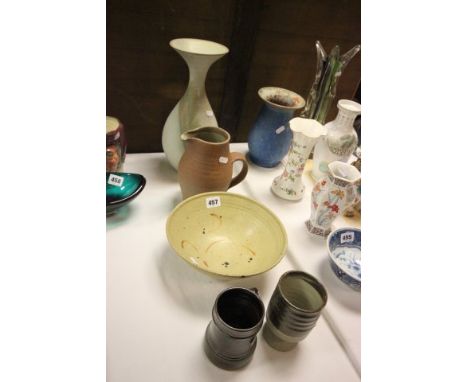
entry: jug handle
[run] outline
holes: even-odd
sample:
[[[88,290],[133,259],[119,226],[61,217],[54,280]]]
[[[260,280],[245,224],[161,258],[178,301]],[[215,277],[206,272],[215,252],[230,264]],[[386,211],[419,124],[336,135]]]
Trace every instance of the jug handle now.
[[[360,201],[360,197],[357,188],[357,184],[351,184],[347,186],[347,193],[345,209]]]
[[[236,185],[242,181],[246,177],[248,170],[248,165],[246,160],[244,154],[242,154],[237,152],[233,152],[231,153],[230,154],[230,160],[233,164],[236,161],[242,161],[242,168],[238,175],[233,178],[230,183],[228,188],[230,188]]]

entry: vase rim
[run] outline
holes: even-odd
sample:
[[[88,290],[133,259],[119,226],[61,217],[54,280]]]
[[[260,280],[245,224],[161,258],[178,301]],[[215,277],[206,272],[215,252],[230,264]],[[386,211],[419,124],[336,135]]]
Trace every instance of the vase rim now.
[[[114,132],[114,131],[118,129],[120,125],[120,121],[116,118],[111,116],[106,116],[106,133]]]
[[[224,55],[228,53],[229,49],[225,46],[219,43],[213,41],[193,38],[178,38],[170,41],[169,44],[172,48],[178,51],[197,55],[210,56],[215,56]]]
[[[326,135],[327,131],[324,125],[317,121],[312,119],[300,117],[295,117],[289,121],[289,126],[292,131],[295,132],[301,133],[310,138],[317,138],[321,136]]]
[[[341,110],[345,111],[349,113],[357,114],[361,114],[361,104],[351,100],[345,99],[340,99],[337,104],[338,109]]]
[[[359,170],[355,167],[350,164],[338,161],[334,161],[329,163],[328,167],[331,174],[333,178],[342,180],[347,183],[351,183],[352,184],[356,182],[361,179],[361,174]]]
[[[288,271],[281,276],[277,284],[278,291],[283,299],[287,301],[288,305],[287,309],[307,314],[311,314],[320,312],[327,304],[328,296],[327,292],[325,288],[320,281],[310,274],[303,271],[298,271],[292,270]],[[285,293],[285,280],[289,280],[288,279],[304,281],[306,283],[318,293],[321,299],[321,303],[315,307],[308,307],[300,306],[289,298],[287,293]]]
[[[296,110],[305,107],[305,100],[298,94],[294,92],[284,88],[271,86],[266,86],[268,87],[263,87],[258,90],[258,94],[261,99],[268,104],[278,109],[291,110]]]

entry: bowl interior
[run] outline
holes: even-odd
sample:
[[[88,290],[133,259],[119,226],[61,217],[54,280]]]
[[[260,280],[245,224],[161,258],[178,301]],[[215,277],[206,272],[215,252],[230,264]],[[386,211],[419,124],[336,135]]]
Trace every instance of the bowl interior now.
[[[189,263],[208,272],[228,276],[247,276],[261,273],[267,271],[278,263],[284,255],[287,244],[286,233],[282,224],[274,214],[262,205],[244,196],[229,193],[217,192],[211,192],[194,196],[179,204],[168,218],[166,231],[169,242],[176,253]]]
[[[361,281],[361,232],[359,229],[349,228],[342,228],[331,233],[328,238],[328,249],[331,260],[346,274],[355,280]]]

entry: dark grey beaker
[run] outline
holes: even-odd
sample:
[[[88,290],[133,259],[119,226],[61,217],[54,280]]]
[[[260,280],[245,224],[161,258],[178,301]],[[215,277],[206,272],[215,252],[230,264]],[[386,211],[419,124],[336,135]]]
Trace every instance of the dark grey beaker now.
[[[315,325],[327,301],[327,292],[321,283],[314,277],[304,272],[298,271],[291,271],[285,273],[281,276],[270,300],[267,311],[267,319],[263,331],[263,335],[268,344],[272,347],[280,351],[288,351],[292,349],[302,340],[308,335]]]
[[[263,303],[260,299],[255,291],[249,289],[238,287],[226,289],[219,294],[214,304],[212,315],[212,320],[209,324],[206,330],[204,344],[204,350],[210,360],[217,366],[224,369],[237,369],[242,367],[249,363],[252,358],[257,342],[256,336],[262,327],[265,313],[265,309]]]

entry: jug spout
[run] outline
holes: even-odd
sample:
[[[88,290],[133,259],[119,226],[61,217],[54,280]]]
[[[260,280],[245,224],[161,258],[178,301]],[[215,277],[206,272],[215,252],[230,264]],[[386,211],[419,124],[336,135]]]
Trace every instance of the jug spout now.
[[[347,184],[354,184],[360,180],[361,176],[360,171],[355,167],[349,164],[343,162],[337,161],[329,163],[328,167],[330,176],[333,178],[335,183],[339,183],[344,185]]]
[[[192,132],[193,131],[190,131],[182,133],[180,137],[182,141],[187,141],[193,139],[194,135]]]
[[[210,144],[228,144],[230,140],[230,136],[228,132],[218,127],[201,127],[196,129],[190,130],[181,134],[180,138],[184,141],[189,141],[196,140],[204,142]]]

